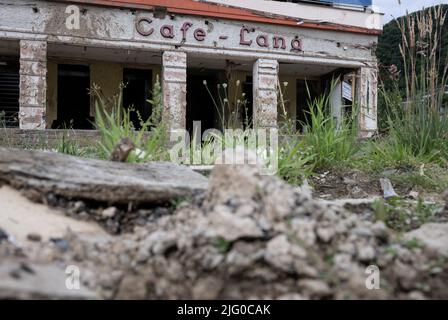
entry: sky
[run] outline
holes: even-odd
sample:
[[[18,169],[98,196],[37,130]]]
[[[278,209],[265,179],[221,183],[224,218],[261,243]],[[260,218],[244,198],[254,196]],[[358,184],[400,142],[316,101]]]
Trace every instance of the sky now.
[[[399,17],[405,15],[407,10],[410,12],[417,11],[425,7],[433,6],[434,5],[443,3],[448,5],[448,0],[400,0],[401,4],[402,5],[398,4],[398,0],[373,0],[373,4],[379,7],[380,11],[384,13],[384,22],[386,23],[395,17]]]

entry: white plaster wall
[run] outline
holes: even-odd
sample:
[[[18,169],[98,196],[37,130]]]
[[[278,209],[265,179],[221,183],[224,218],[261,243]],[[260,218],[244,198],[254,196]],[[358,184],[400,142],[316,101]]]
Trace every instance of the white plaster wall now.
[[[202,0],[206,2],[216,3],[230,6],[250,9],[256,11],[270,13],[300,19],[315,21],[322,21],[358,27],[373,29],[382,30],[382,25],[383,15],[374,7],[370,10],[365,12],[363,11],[340,7],[340,8],[335,7],[333,8],[320,5],[315,5],[303,3],[288,3],[266,0]]]

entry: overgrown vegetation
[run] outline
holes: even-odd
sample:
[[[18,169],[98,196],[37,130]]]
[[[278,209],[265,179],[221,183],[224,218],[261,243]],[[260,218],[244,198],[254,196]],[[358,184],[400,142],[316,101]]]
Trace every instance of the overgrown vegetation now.
[[[399,31],[399,62],[396,55],[392,60],[382,55],[380,50],[379,58],[384,59],[380,84],[380,126],[384,133],[381,138],[364,143],[357,165],[365,170],[379,172],[391,168],[397,169],[398,173],[391,177],[396,181],[439,192],[446,187],[446,171],[448,156],[448,117],[446,100],[448,61],[446,34],[446,23],[447,6],[436,6],[393,21],[395,31]],[[384,65],[388,60],[398,65]]]
[[[95,97],[95,109],[96,111],[95,124],[96,129],[100,132],[101,139],[98,143],[98,153],[101,158],[105,159],[109,158],[114,149],[121,139],[125,137],[130,138],[136,147],[136,152],[131,153],[128,159],[129,162],[140,162],[162,160],[168,160],[168,153],[166,149],[167,143],[167,129],[166,125],[162,120],[163,109],[161,88],[158,78],[152,92],[152,99],[149,101],[152,106],[152,111],[151,116],[147,119],[143,119],[138,111],[131,106],[122,106],[123,84],[119,89],[119,93],[110,100],[103,96],[99,87],[93,86],[91,94]],[[131,113],[136,113],[139,120],[140,129],[137,131],[131,119]]]
[[[385,222],[387,226],[395,230],[405,232],[415,229],[428,222],[433,218],[439,208],[435,203],[425,203],[421,198],[414,202],[405,201],[398,199],[391,199],[389,200],[377,200],[372,206],[376,219]]]

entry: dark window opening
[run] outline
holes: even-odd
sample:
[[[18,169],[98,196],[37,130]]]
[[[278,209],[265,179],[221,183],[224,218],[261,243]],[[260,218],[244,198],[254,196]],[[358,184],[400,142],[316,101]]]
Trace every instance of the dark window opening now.
[[[17,59],[12,60],[8,59],[0,58],[0,127],[4,126],[7,127],[18,127],[19,125],[18,117],[19,111],[19,85],[20,81],[19,70],[19,65]]]
[[[193,132],[193,121],[201,121],[201,134],[208,129],[216,128],[218,129],[222,129],[221,118],[220,116],[222,107],[218,94],[218,84],[224,83],[224,73],[220,71],[208,70],[188,70],[187,75],[187,124],[186,126],[191,135]],[[221,86],[221,96],[223,96],[223,89]],[[207,90],[207,87],[213,97],[213,100],[212,98]]]
[[[82,129],[92,129],[94,119],[90,115],[90,100],[89,96],[90,80],[90,71],[89,66],[60,64],[58,67],[58,83],[57,118],[52,125],[53,130],[57,128],[61,129],[65,128]]]
[[[304,131],[303,130],[310,120],[310,116],[309,112],[310,110],[310,106],[316,98],[318,98],[321,93],[321,81],[315,81],[297,80],[297,105],[296,114],[297,126],[300,131]]]
[[[131,108],[135,111],[130,113],[130,117],[135,129],[141,129],[141,121],[146,122],[150,117],[152,113],[152,106],[148,100],[151,100],[152,77],[152,70],[135,69],[125,68],[123,71],[123,81],[125,85],[123,92],[123,104],[124,108]]]

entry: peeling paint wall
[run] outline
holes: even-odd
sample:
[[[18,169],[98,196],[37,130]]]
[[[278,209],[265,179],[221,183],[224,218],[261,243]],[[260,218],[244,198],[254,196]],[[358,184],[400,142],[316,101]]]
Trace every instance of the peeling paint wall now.
[[[186,111],[187,103],[186,99],[187,85],[187,57],[184,52],[166,51],[163,54],[162,80],[163,86],[163,101],[164,109],[163,116],[170,130],[186,129]]]
[[[277,86],[278,82],[278,72],[279,66],[277,60],[259,59],[254,63],[253,78],[253,87],[254,101],[253,112],[254,126],[258,128],[277,128],[278,124],[277,120],[278,96]]]
[[[13,38],[19,37],[32,38],[37,34],[51,43],[65,42],[74,45],[92,45],[162,51],[181,48],[187,53],[196,53],[200,52],[217,56],[238,56],[252,59],[255,55],[259,58],[281,59],[300,62],[338,64],[342,66],[349,62],[341,60],[361,61],[372,61],[372,51],[377,41],[377,36],[351,33],[339,31],[328,31],[254,23],[247,24],[243,22],[210,19],[178,15],[173,18],[169,15],[163,18],[155,17],[153,13],[136,10],[133,14],[130,10],[108,9],[85,5],[81,14],[79,30],[67,30],[65,23],[66,15],[64,3],[39,1],[39,10],[35,13],[29,2],[22,0],[4,0],[0,5],[0,10],[3,14],[0,21],[0,37]],[[136,24],[139,18],[146,18],[149,22],[143,22],[143,27],[147,34],[143,35],[136,30]],[[273,42],[274,35],[285,38],[286,46],[275,46]],[[172,26],[173,34],[163,36],[161,30],[165,26]],[[269,42],[267,46],[260,45],[257,36],[267,36]],[[193,24],[184,37],[181,29],[186,22]],[[296,39],[300,40],[300,49],[293,50],[290,43]],[[195,36],[196,29],[203,29],[204,37]],[[242,42],[241,32],[245,38]],[[248,28],[245,33],[242,28]],[[243,44],[252,41],[251,44]],[[151,28],[155,29],[150,33]]]
[[[45,129],[47,82],[47,44],[45,41],[31,40],[20,40],[20,76],[19,123],[21,129]]]
[[[378,77],[378,72],[377,65],[375,64],[368,68],[360,68],[357,73],[356,78],[356,99],[359,104],[359,125],[361,132],[361,136],[366,137],[370,137],[376,133],[378,127],[377,124],[377,103],[378,99],[377,95]]]
[[[113,63],[107,63],[95,62],[90,64],[90,82],[91,88],[94,84],[100,87],[102,94],[103,92],[104,97],[109,98],[115,95],[119,94],[119,87],[123,80],[123,67],[121,64]],[[90,105],[90,115],[95,117],[95,101],[93,96],[91,96]]]

